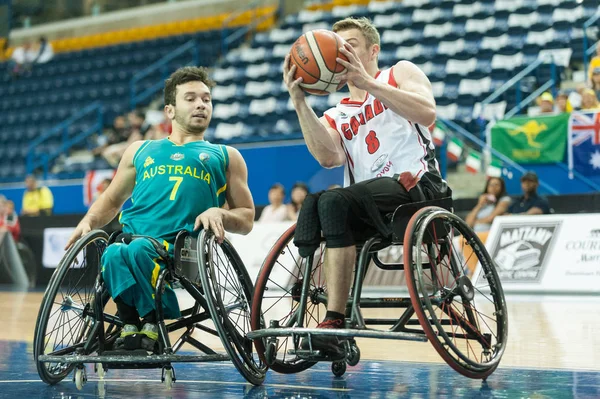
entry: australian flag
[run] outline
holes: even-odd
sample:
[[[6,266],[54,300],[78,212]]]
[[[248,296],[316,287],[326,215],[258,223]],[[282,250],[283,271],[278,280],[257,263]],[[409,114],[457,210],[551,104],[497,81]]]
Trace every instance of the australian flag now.
[[[590,177],[600,177],[600,110],[592,112],[588,111],[572,112],[569,123],[569,169]]]

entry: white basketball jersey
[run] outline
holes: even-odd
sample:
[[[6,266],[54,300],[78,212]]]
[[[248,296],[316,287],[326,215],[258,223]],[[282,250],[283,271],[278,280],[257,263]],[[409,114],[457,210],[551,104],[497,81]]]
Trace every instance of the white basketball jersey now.
[[[341,142],[347,158],[344,183],[345,187],[358,182],[373,178],[405,173],[402,180],[407,189],[412,188],[426,172],[430,172],[439,176],[439,168],[434,156],[434,147],[429,130],[425,127],[411,122],[398,115],[368,92],[363,102],[351,101],[346,97],[333,108],[326,111],[325,116],[329,124],[341,135]],[[377,72],[376,79],[397,87],[391,68]],[[406,181],[406,176],[413,176]]]

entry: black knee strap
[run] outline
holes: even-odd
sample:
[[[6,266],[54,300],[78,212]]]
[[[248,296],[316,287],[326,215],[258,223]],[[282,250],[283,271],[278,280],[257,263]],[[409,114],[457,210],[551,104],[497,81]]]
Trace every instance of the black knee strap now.
[[[307,195],[303,203],[299,214],[294,237],[294,244],[298,247],[300,256],[303,257],[307,257],[313,254],[320,245],[321,237],[321,225],[319,220],[318,207],[319,198],[324,191]]]

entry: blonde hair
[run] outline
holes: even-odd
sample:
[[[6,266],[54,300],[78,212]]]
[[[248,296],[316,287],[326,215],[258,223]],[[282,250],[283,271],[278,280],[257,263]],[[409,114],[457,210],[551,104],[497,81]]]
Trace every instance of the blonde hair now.
[[[362,33],[366,40],[367,46],[369,47],[375,44],[380,45],[380,35],[377,29],[373,24],[369,18],[363,17],[359,18],[349,17],[335,23],[332,28],[333,32],[348,31],[346,30],[357,29]]]

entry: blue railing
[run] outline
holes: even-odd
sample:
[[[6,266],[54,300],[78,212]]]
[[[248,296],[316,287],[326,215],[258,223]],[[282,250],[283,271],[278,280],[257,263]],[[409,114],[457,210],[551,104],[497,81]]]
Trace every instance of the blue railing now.
[[[166,55],[152,64],[133,75],[130,81],[130,105],[131,109],[135,109],[138,104],[144,101],[163,89],[164,83],[172,71],[169,68],[169,63],[179,57],[189,52],[191,56],[189,61],[194,65],[199,65],[199,47],[196,40],[190,40],[170,53]],[[160,70],[161,79],[149,87],[139,92],[139,83],[141,80],[157,71]]]
[[[595,15],[586,21],[583,26],[583,58],[585,77],[587,81],[589,61],[588,57],[594,52],[596,47],[596,43],[589,47],[589,40],[587,34],[587,29],[590,27],[600,19],[600,10],[599,8]]]
[[[278,1],[278,6],[274,13],[264,15],[260,18],[253,17],[251,24],[240,27],[232,31],[228,25],[242,14],[253,9],[255,13],[258,5],[266,5],[264,0],[255,0],[248,3],[245,7],[238,10],[237,12],[233,13],[223,21],[221,32],[221,55],[226,55],[232,43],[234,43],[245,35],[252,31],[260,24],[275,14],[281,15],[283,9],[281,0]]]
[[[66,152],[73,146],[85,140],[94,133],[101,133],[103,128],[104,116],[104,108],[102,102],[96,101],[85,107],[64,121],[43,133],[35,140],[29,144],[26,157],[26,168],[28,175],[41,166],[43,169],[43,177],[47,178],[50,162]],[[96,112],[96,119],[95,123],[84,130],[71,137],[69,130],[72,125],[79,120]],[[56,149],[52,151],[39,153],[40,145],[47,141],[60,137],[60,143]]]
[[[552,56],[549,55],[543,58],[539,58],[516,75],[501,86],[481,102],[481,111],[478,120],[480,131],[480,137],[486,137],[486,133],[487,121],[483,118],[484,112],[486,106],[492,103],[513,86],[517,85],[516,98],[517,105],[506,113],[512,116],[517,114],[540,94],[549,88],[551,88],[554,95],[556,94],[557,73],[556,66]],[[521,87],[520,87],[522,79],[530,74],[535,70],[548,62],[548,58],[550,58],[551,72],[551,79],[524,100],[521,99],[522,95]],[[490,144],[489,137],[485,140]]]
[[[483,141],[472,134],[462,127],[451,120],[443,119],[437,119],[439,121],[455,133],[480,146],[483,152],[488,150],[492,157],[496,158],[502,161],[504,165],[513,169],[523,174],[526,170],[518,164],[503,154],[494,149]],[[559,194],[558,190],[551,186],[545,182],[540,180],[540,187],[544,188],[549,194]]]

